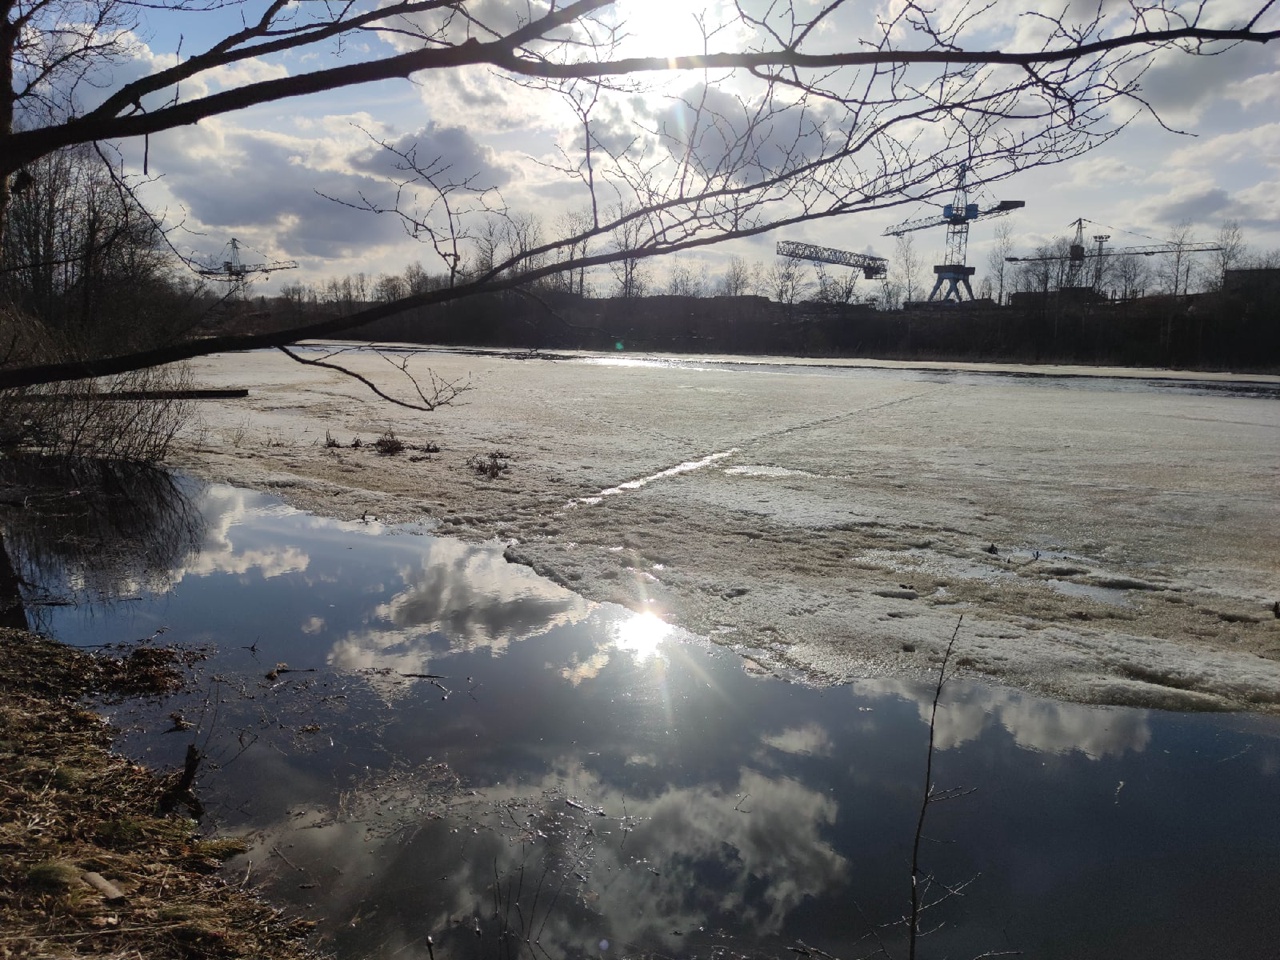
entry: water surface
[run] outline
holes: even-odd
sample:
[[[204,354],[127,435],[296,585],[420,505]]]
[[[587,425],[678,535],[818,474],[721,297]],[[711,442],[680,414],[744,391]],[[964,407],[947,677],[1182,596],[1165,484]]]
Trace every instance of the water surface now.
[[[796,956],[801,943],[844,959],[902,947],[915,829],[925,789],[931,683],[880,679],[820,690],[748,672],[740,655],[669,628],[652,615],[591,603],[502,559],[502,547],[435,538],[428,529],[315,518],[258,493],[182,480],[155,488],[167,506],[149,508],[161,544],[84,551],[8,530],[8,549],[28,580],[28,614],[54,636],[82,645],[150,639],[209,648],[192,694],[118,714],[128,750],[176,766],[191,738],[208,754],[198,785],[209,827],[247,835],[254,847],[227,872],[310,918],[338,957]],[[1046,958],[1268,956],[1279,939],[1279,722],[1254,715],[1187,715],[1056,703],[957,678],[944,688],[936,729],[933,788],[956,796],[928,806],[920,863],[932,878],[923,955],[963,957],[1003,949]],[[84,530],[106,542],[112,527],[104,507]]]

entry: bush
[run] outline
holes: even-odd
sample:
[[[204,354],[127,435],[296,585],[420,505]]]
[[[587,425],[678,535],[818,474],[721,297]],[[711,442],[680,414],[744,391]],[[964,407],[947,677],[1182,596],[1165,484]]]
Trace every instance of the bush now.
[[[496,479],[510,467],[503,451],[493,451],[486,457],[475,455],[468,460],[468,465],[478,473],[491,479]]]
[[[0,392],[0,439],[4,443],[67,457],[80,457],[152,463],[165,460],[173,440],[194,412],[190,401],[165,395],[191,388],[191,378],[187,365],[171,365],[111,377],[18,389]]]
[[[405,443],[396,436],[392,430],[388,429],[379,439],[375,441],[374,446],[378,453],[383,456],[393,456],[402,452],[405,448]]]

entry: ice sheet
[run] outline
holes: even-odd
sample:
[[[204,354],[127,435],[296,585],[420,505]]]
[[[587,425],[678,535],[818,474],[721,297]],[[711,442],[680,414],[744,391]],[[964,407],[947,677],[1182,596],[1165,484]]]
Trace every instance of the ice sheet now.
[[[1179,373],[1035,369],[1052,378],[1001,375],[992,365],[924,371],[893,365],[856,369],[773,360],[753,366],[712,362],[609,363],[436,353],[413,360],[410,368],[472,383],[461,403],[422,415],[377,400],[354,381],[264,352],[196,360],[196,379],[210,386],[248,386],[247,400],[201,402],[202,427],[189,432],[179,463],[204,476],[276,491],[306,509],[343,517],[434,518],[444,534],[507,542],[507,556],[592,599],[618,601],[749,651],[756,661],[831,681],[926,670],[964,614],[959,647],[965,670],[1066,699],[1185,708],[1274,708],[1280,704],[1280,623],[1270,607],[1280,596],[1280,421],[1279,378],[1212,376],[1218,387],[1241,384],[1241,393],[1178,388]],[[381,457],[368,444],[389,429],[412,446],[435,442],[441,452]],[[347,361],[396,390],[395,370],[367,353]],[[501,451],[510,467],[492,480],[468,462]]]

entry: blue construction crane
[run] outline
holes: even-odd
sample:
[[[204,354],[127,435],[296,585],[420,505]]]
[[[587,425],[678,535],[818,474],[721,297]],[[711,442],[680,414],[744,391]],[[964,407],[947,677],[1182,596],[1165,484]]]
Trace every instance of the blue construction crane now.
[[[933,266],[936,280],[928,298],[928,302],[954,300],[975,299],[970,282],[976,268],[966,266],[969,225],[974,219],[1006,215],[1011,211],[1025,206],[1025,200],[1003,200],[988,208],[980,208],[978,204],[969,202],[967,184],[968,164],[960,164],[957,175],[957,180],[952,202],[943,206],[940,214],[906,221],[886,230],[883,236],[899,236],[908,232],[943,225],[947,227],[946,263]],[[937,296],[945,282],[948,286],[942,297]]]

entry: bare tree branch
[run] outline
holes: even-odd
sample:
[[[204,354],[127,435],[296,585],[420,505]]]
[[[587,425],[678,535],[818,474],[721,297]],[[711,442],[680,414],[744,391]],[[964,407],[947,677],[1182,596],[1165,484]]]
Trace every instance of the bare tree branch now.
[[[388,393],[375,381],[344,365],[332,362],[331,358],[338,353],[332,353],[320,358],[308,358],[297,353],[284,344],[277,348],[293,360],[304,365],[333,370],[361,383],[380,398],[400,407],[425,412],[432,412],[441,406],[451,405],[463,393],[470,389],[470,382],[445,381],[429,370],[430,388],[425,390],[417,378],[408,368],[409,357],[394,359],[380,351],[374,351],[399,371],[409,382],[420,402],[405,401]]]
[[[0,387],[97,376],[223,351],[285,346],[305,338],[327,337],[409,309],[529,287],[560,274],[576,276],[580,294],[589,268],[615,265],[623,291],[634,292],[644,259],[806,222],[934,199],[948,192],[962,163],[976,186],[1079,155],[1121,133],[1128,119],[1116,107],[1152,112],[1141,88],[1142,73],[1158,54],[1213,55],[1280,37],[1274,0],[1261,0],[1230,17],[1215,0],[1186,5],[1170,0],[1023,12],[1026,39],[1017,50],[973,43],[987,17],[1005,5],[977,2],[943,13],[914,2],[899,3],[860,35],[831,40],[837,17],[861,9],[851,0],[828,0],[809,9],[793,0],[774,0],[761,10],[739,2],[730,21],[699,20],[701,51],[673,50],[674,56],[628,56],[625,23],[614,0],[529,3],[520,17],[458,0],[392,0],[380,6],[208,0],[0,0],[0,233],[22,168],[74,145],[145,137],[253,106],[388,79],[482,66],[571,106],[575,143],[559,143],[554,167],[576,191],[581,216],[564,217],[555,237],[474,175],[404,143],[378,142],[394,161],[388,196],[330,197],[372,216],[393,216],[445,266],[448,284],[334,316],[308,317],[283,329],[158,342],[113,354],[0,369]],[[228,7],[244,11],[242,25],[191,56],[104,93],[94,69],[128,55],[127,42],[153,16],[191,16]],[[356,38],[370,41],[361,59],[189,96],[184,94],[222,68],[321,49]],[[622,137],[603,115],[643,77],[680,78]],[[97,93],[96,105],[82,105],[82,90]]]

